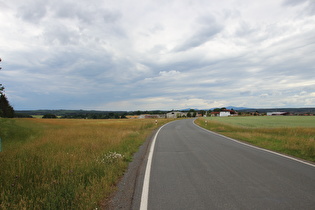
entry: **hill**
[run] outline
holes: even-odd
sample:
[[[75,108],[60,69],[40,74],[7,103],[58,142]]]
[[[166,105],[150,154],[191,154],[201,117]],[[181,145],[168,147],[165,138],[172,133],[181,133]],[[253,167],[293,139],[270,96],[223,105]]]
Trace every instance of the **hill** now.
[[[291,114],[299,114],[297,115],[306,114],[315,114],[315,108],[277,108],[259,109],[250,108],[246,109],[238,110],[238,112],[256,112],[260,113],[275,112],[287,112]]]

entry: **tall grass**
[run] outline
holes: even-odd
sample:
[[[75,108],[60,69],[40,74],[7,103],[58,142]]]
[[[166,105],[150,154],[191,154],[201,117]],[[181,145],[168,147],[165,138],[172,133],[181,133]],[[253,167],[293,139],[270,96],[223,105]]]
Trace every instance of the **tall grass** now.
[[[246,117],[212,118],[200,118],[196,120],[197,124],[205,128],[222,134],[257,146],[293,156],[315,162],[315,117],[297,117],[293,116],[291,117]]]
[[[167,121],[168,120],[159,120],[159,125],[155,125],[154,120],[71,120],[49,119],[0,119],[0,136],[3,141],[3,152],[0,152],[0,209],[90,209],[97,208],[115,189],[115,185],[124,172],[134,153],[153,129]]]

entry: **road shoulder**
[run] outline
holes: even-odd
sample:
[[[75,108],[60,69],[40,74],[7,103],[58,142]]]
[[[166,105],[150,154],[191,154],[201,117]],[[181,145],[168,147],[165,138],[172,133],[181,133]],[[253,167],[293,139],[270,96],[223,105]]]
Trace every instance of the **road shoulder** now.
[[[101,209],[117,210],[118,209],[139,209],[141,200],[142,188],[146,166],[147,158],[149,153],[149,149],[151,144],[151,141],[155,135],[158,129],[156,129],[148,136],[146,140],[139,148],[138,152],[135,153],[133,157],[133,161],[129,163],[128,169],[117,185],[117,191],[112,195],[110,199],[106,201],[101,205]]]

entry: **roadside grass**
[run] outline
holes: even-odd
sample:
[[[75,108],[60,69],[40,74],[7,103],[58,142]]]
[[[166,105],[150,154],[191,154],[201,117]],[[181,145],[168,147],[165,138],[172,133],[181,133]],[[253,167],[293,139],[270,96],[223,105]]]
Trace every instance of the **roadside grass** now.
[[[154,129],[171,120],[160,119],[157,126],[153,120],[80,120],[58,119],[0,119],[0,136],[2,140],[2,152],[0,152],[0,209],[97,209],[101,203],[108,198],[115,189],[115,185],[126,169],[134,154],[150,133]]]
[[[198,118],[196,121],[197,124],[207,129],[224,135],[242,141],[264,148],[303,159],[315,162],[315,117],[311,116],[258,116],[256,117],[224,117]]]

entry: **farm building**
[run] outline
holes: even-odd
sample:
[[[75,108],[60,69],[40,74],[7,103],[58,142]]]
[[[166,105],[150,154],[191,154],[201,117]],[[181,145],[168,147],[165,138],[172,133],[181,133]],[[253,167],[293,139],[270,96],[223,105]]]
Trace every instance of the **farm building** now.
[[[166,117],[169,118],[176,118],[183,117],[187,117],[187,113],[181,112],[170,112],[166,114]]]
[[[152,119],[161,118],[165,118],[165,114],[144,114],[140,115],[127,115],[126,118],[131,119]]]
[[[211,112],[211,116],[225,117],[226,116],[232,116],[237,114],[237,112],[233,110],[231,110],[225,109],[227,110],[223,110],[219,112]]]
[[[230,116],[231,115],[230,111],[220,111],[220,112],[219,116],[222,117]]]

